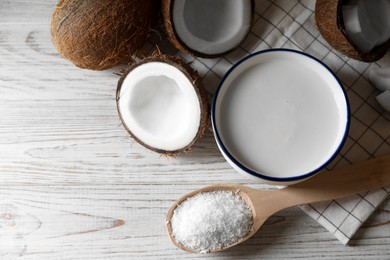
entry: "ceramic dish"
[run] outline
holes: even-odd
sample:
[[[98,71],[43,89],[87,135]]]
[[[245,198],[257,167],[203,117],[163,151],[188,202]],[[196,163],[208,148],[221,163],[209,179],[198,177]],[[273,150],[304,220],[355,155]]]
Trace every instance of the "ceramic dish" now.
[[[347,98],[339,81],[329,68],[320,61],[304,53],[287,49],[273,49],[255,53],[241,60],[230,69],[222,80],[214,95],[212,107],[212,124],[217,143],[223,155],[230,164],[239,172],[268,184],[277,185],[289,185],[307,179],[318,172],[330,162],[339,151],[347,135],[349,124],[349,110]]]

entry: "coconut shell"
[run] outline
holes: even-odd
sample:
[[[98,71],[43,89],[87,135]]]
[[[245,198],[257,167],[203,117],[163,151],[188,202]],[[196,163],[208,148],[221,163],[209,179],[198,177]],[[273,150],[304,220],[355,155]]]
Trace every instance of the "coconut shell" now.
[[[224,55],[238,48],[245,39],[244,39],[238,44],[230,50],[226,52],[218,54],[212,55],[199,52],[187,46],[180,38],[175,29],[173,25],[173,19],[172,15],[173,5],[175,0],[162,0],[162,15],[165,28],[168,40],[179,50],[183,52],[188,54],[193,55],[204,58],[216,58]],[[255,6],[255,0],[251,0],[251,25],[253,22]]]
[[[185,152],[189,152],[195,144],[204,134],[208,126],[209,118],[209,105],[207,97],[207,93],[204,88],[202,82],[201,78],[197,72],[187,63],[181,59],[171,56],[163,54],[155,54],[139,61],[129,66],[123,73],[121,77],[118,82],[116,93],[116,98],[117,110],[122,124],[131,137],[146,148],[163,155],[174,156],[180,153]],[[119,106],[120,94],[121,88],[125,79],[130,72],[139,66],[149,62],[162,62],[171,65],[175,67],[179,70],[191,81],[194,88],[199,101],[201,114],[200,117],[199,128],[196,135],[192,141],[186,146],[180,149],[172,151],[161,150],[146,144],[133,134],[131,130],[126,125],[123,119],[121,111]]]
[[[390,42],[381,45],[376,47],[368,53],[364,53],[358,49],[358,47],[349,39],[344,27],[344,24],[342,14],[342,5],[346,0],[317,0],[315,8],[315,18],[317,26],[320,32],[325,39],[333,48],[347,56],[360,61],[371,62],[378,60],[385,55],[387,50],[390,46]]]
[[[96,70],[102,70],[110,68],[120,64],[130,59],[131,55],[145,42],[148,36],[151,23],[157,18],[159,7],[159,1],[153,0],[117,0],[113,1],[101,0],[60,0],[58,3],[52,16],[51,27],[52,40],[57,50],[62,56],[81,68]]]

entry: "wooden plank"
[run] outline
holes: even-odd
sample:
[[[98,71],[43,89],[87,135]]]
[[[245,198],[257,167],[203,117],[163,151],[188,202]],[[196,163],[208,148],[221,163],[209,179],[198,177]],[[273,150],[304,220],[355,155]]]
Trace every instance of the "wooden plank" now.
[[[110,185],[88,186],[28,186],[0,187],[0,259],[74,259],[154,259],[158,258],[203,259],[203,255],[188,254],[177,249],[170,243],[165,230],[165,215],[171,203],[184,193],[196,188],[195,186],[173,185]],[[351,247],[342,246],[335,238],[297,208],[282,211],[270,219],[262,229],[251,239],[242,245],[226,252],[211,255],[215,258],[220,259],[239,257],[243,259],[264,258],[290,258],[311,259],[320,256],[331,259],[345,256],[378,259],[382,259],[390,253],[389,221],[390,217],[390,203],[388,199],[379,213],[359,231]]]

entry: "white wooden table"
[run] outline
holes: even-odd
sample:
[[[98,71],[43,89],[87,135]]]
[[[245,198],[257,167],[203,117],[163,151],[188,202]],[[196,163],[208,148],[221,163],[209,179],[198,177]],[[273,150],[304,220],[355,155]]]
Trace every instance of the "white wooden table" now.
[[[49,31],[50,17],[56,2],[52,0],[42,1],[0,0],[0,259],[166,259],[170,258],[181,259],[213,258],[218,259],[293,258],[390,259],[390,199],[386,201],[377,212],[359,231],[349,246],[345,247],[323,228],[297,208],[285,210],[270,219],[265,227],[251,239],[237,248],[217,254],[203,255],[188,254],[177,249],[170,242],[165,231],[165,215],[171,203],[183,194],[206,185],[224,182],[234,182],[246,184],[250,181],[237,174],[225,161],[219,152],[211,132],[207,133],[191,154],[180,156],[175,159],[163,158],[143,148],[131,140],[120,124],[115,107],[115,92],[118,76],[114,75],[119,69],[97,72],[78,69],[59,57],[51,44]]]

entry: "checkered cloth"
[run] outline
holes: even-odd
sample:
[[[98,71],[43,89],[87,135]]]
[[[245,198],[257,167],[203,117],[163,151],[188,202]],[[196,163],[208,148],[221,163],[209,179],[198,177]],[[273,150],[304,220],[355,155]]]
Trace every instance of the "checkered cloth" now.
[[[190,62],[203,78],[206,89],[212,94],[229,68],[240,59],[249,54],[258,51],[273,48],[287,48],[303,51],[321,60],[333,70],[341,81],[349,99],[352,116],[349,134],[341,151],[327,168],[331,169],[348,165],[383,155],[390,154],[390,114],[384,111],[377,102],[375,98],[380,92],[374,88],[368,79],[370,69],[390,66],[390,53],[376,63],[364,63],[349,58],[332,49],[320,34],[316,26],[314,17],[315,1],[311,0],[277,0],[273,1],[265,0],[257,0],[253,27],[245,42],[236,50],[223,57],[215,59],[207,59],[197,58],[177,52],[164,37],[155,36],[159,48],[165,53],[182,56],[186,60]],[[361,225],[390,193],[390,189],[381,189],[376,191],[359,194],[343,199],[302,206],[304,211],[327,229],[344,244],[348,242]],[[151,43],[146,47],[146,51],[154,49],[155,43]]]

